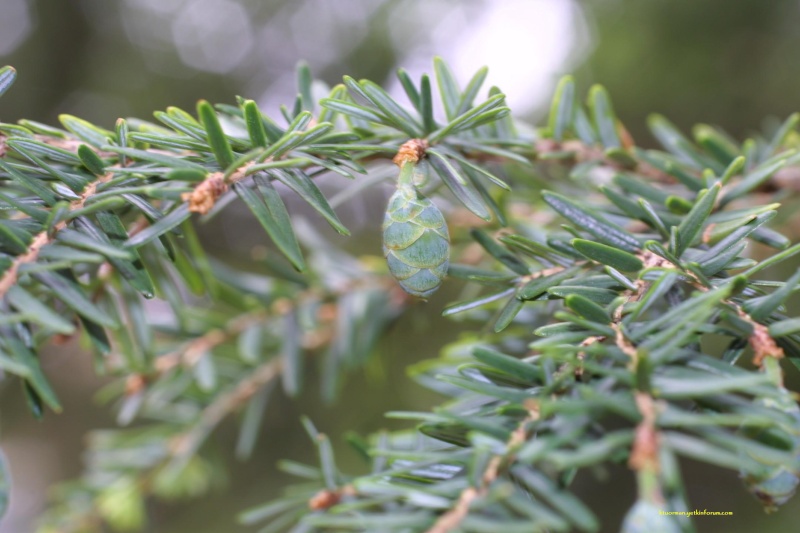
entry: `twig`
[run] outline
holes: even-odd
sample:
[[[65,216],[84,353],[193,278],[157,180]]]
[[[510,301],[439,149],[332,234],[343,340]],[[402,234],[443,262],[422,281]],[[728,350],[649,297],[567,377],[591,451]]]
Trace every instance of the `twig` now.
[[[632,447],[628,462],[628,466],[637,473],[637,479],[640,497],[646,501],[660,506],[664,503],[664,499],[658,477],[660,469],[660,452],[661,436],[656,424],[658,405],[652,396],[648,392],[637,391],[634,396],[638,411],[642,415],[642,419],[636,428]]]
[[[17,283],[19,270],[23,265],[35,262],[38,258],[41,248],[55,240],[55,234],[66,227],[68,222],[64,220],[56,224],[49,230],[42,231],[35,236],[28,247],[26,252],[15,257],[10,266],[3,274],[0,278],[0,301],[12,286]],[[91,196],[95,194],[97,187],[113,178],[113,173],[109,172],[89,184],[82,193],[80,198],[74,201],[70,205],[70,211],[75,211],[84,207],[85,203]]]
[[[733,308],[739,318],[745,321],[752,327],[753,331],[748,338],[749,343],[754,351],[753,363],[759,367],[763,367],[764,358],[769,357],[779,359],[784,357],[784,351],[769,334],[768,327],[755,320],[738,304],[729,299],[723,301]],[[656,267],[676,269],[674,264],[648,251],[639,256],[644,260],[646,268]],[[683,275],[688,277],[692,286],[701,291],[706,292],[711,289],[702,283],[690,271],[683,271]],[[642,287],[647,285],[640,280],[639,294],[643,294]]]
[[[229,391],[220,395],[202,411],[199,421],[193,425],[190,430],[177,436],[172,439],[170,449],[174,460],[173,467],[177,468],[183,464],[186,459],[197,450],[207,435],[230,413],[234,411],[248,400],[265,385],[280,375],[283,368],[283,358],[275,357],[253,370]]]
[[[263,321],[267,316],[267,312],[264,308],[238,316],[231,320],[221,329],[213,329],[204,334],[189,341],[180,348],[157,358],[154,364],[155,369],[158,374],[162,374],[181,364],[191,367],[196,364],[203,354],[233,337],[243,332],[250,327]]]
[[[759,367],[763,367],[765,358],[770,357],[780,359],[784,357],[784,351],[775,341],[769,333],[768,327],[756,321],[737,304],[729,301],[728,303],[732,305],[736,310],[738,316],[750,324],[753,328],[753,332],[748,339],[749,343],[754,350],[753,363]]]
[[[513,455],[517,448],[525,442],[527,437],[527,425],[531,422],[538,420],[539,416],[538,406],[533,401],[528,405],[529,415],[518,424],[506,444],[507,454],[493,456],[484,472],[479,487],[469,487],[463,490],[453,508],[441,515],[427,533],[447,533],[458,527],[468,514],[470,506],[474,500],[485,495],[493,482],[498,478],[503,467],[508,467],[515,459]]]

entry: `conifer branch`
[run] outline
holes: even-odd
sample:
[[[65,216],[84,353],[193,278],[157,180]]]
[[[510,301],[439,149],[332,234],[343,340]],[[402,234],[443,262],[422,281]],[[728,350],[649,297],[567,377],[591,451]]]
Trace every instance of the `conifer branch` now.
[[[688,509],[676,455],[735,470],[767,510],[788,502],[800,480],[800,409],[784,381],[779,359],[800,362],[800,324],[785,305],[800,283],[800,272],[778,282],[760,279],[757,272],[795,257],[800,248],[776,231],[783,216],[776,200],[793,199],[799,159],[795,115],[779,129],[740,145],[713,127],[701,126],[690,139],[660,115],[647,121],[662,149],[642,150],[618,120],[606,89],[592,86],[585,106],[568,76],[558,86],[547,125],[519,129],[497,87],[478,102],[483,69],[462,89],[443,61],[436,59],[433,71],[443,116],[434,115],[432,80],[397,73],[411,106],[405,107],[374,83],[347,77],[316,103],[307,66],[298,68],[299,97],[279,121],[264,115],[252,99],[215,107],[201,100],[196,115],[173,107],[154,115],[161,125],[119,120],[112,131],[71,116],[60,116],[64,131],[26,121],[0,129],[0,368],[20,381],[35,415],[62,409],[36,356],[57,335],[84,334],[120,379],[103,395],[119,405],[119,424],[140,423],[90,437],[86,476],[64,489],[43,523],[60,533],[144,524],[144,499],[198,495],[214,483],[204,446],[224,418],[243,410],[236,456],[246,457],[255,445],[268,395],[279,378],[290,397],[301,391],[303,360],[320,361],[323,396],[332,400],[347,372],[375,357],[387,330],[416,297],[427,298],[443,284],[465,283],[464,297],[442,311],[476,323],[471,336],[447,346],[446,356],[414,369],[418,381],[454,398],[438,410],[393,415],[420,421],[415,433],[382,434],[356,446],[370,461],[370,472],[352,475],[339,471],[330,439],[304,421],[320,459],[320,468],[302,467],[305,479],[279,500],[242,515],[247,524],[272,519],[274,529],[296,525],[303,531],[352,530],[443,533],[456,530],[597,532],[602,525],[569,488],[575,473],[611,463],[628,463],[640,495],[623,522],[624,533],[653,522],[663,531],[690,527],[659,511]],[[345,253],[284,202],[291,193],[342,236],[350,233],[331,206],[384,179],[372,176],[329,203],[316,178],[334,173],[355,179],[392,159],[401,168],[382,228],[385,263]],[[273,247],[246,268],[216,261],[193,229],[193,212],[211,220],[232,198],[240,198]],[[105,460],[121,450],[139,460],[134,466]],[[772,255],[751,257],[749,242],[764,243]],[[14,70],[0,69],[0,92],[8,86]],[[725,340],[718,352],[708,349],[708,336]],[[754,367],[734,364],[752,351]],[[158,298],[164,312],[153,314],[149,298]]]

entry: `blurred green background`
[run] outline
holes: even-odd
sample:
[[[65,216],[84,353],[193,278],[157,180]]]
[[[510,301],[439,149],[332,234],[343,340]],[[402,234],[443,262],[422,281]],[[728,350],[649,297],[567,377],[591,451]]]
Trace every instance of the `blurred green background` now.
[[[19,82],[0,102],[0,120],[11,122],[23,117],[53,124],[60,112],[78,115],[110,128],[118,116],[147,116],[172,104],[190,110],[199,98],[231,103],[237,94],[256,99],[270,113],[293,98],[294,64],[307,59],[317,76],[332,84],[344,74],[369,78],[398,90],[391,73],[400,65],[415,75],[430,69],[432,55],[443,55],[463,82],[482,64],[490,65],[490,82],[501,87],[520,116],[535,121],[544,116],[551,91],[561,73],[574,72],[585,88],[596,81],[609,87],[618,113],[640,145],[652,144],[644,122],[648,112],[662,112],[685,130],[698,122],[719,125],[740,139],[767,121],[800,110],[800,70],[796,69],[800,35],[800,3],[796,0],[649,0],[604,0],[581,2],[574,0],[416,0],[72,0],[68,1],[0,0],[0,63],[17,67]],[[273,497],[287,481],[273,466],[280,457],[308,461],[314,452],[298,421],[306,413],[339,444],[346,429],[364,434],[383,428],[404,428],[381,417],[386,410],[428,409],[437,398],[404,377],[407,365],[436,355],[435,348],[471,325],[441,320],[437,311],[455,293],[444,291],[402,319],[380,349],[381,368],[351,378],[343,398],[337,405],[323,405],[311,381],[301,401],[276,397],[271,403],[259,451],[248,464],[236,463],[230,455],[236,427],[225,424],[214,444],[233,468],[226,487],[196,502],[151,505],[151,532],[233,532],[235,512]],[[55,380],[66,411],[37,423],[29,417],[15,383],[0,382],[0,442],[10,459],[14,482],[11,511],[0,527],[0,533],[28,533],[45,505],[48,485],[80,474],[84,432],[113,425],[113,414],[92,400],[102,382],[92,375],[89,358],[75,345],[52,347],[44,357],[45,369]],[[794,503],[766,521],[759,504],[744,491],[735,474],[687,462],[685,475],[694,508],[735,512],[734,517],[696,518],[699,532],[790,532],[800,520],[800,506]],[[634,497],[633,476],[623,468],[600,472],[601,484],[587,476],[578,479],[578,489],[600,515],[608,531],[614,531]],[[204,232],[219,254],[241,253],[242,243],[227,242],[233,233],[224,219]],[[381,211],[357,204],[348,206],[345,223],[375,229]],[[236,238],[255,243],[262,235],[243,236],[237,223]],[[355,459],[345,454],[345,465]]]

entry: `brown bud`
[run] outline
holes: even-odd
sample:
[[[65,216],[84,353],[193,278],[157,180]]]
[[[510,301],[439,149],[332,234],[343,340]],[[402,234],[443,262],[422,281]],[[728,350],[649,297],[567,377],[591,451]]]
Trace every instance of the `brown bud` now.
[[[343,496],[351,496],[356,494],[355,489],[349,485],[335,490],[325,489],[314,495],[309,501],[309,508],[316,511],[328,509],[340,502]]]
[[[337,504],[341,499],[341,495],[338,491],[322,490],[313,496],[309,501],[309,508],[314,511],[327,509]]]
[[[141,391],[146,385],[146,379],[142,375],[138,374],[132,374],[126,379],[125,386],[125,396],[131,396]]]
[[[402,145],[393,159],[393,162],[397,165],[402,167],[403,163],[410,162],[415,163],[423,158],[428,147],[428,142],[423,139],[411,139]]]
[[[202,214],[206,214],[212,209],[215,204],[217,199],[226,191],[228,187],[221,173],[212,173],[191,192],[182,194],[181,199],[189,202],[189,211]]]

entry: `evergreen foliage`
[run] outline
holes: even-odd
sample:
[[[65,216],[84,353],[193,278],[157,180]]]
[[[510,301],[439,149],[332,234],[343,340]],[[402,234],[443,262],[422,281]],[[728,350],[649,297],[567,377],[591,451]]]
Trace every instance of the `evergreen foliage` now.
[[[63,114],[59,128],[24,120],[0,126],[0,364],[6,379],[18,379],[35,417],[62,407],[38,361],[42,346],[79,334],[93,347],[97,372],[118,378],[101,393],[117,410],[121,429],[91,433],[84,477],[63,485],[40,527],[43,532],[138,530],[146,523],[146,498],[183,498],[203,494],[220,474],[219,465],[204,455],[202,445],[224,418],[242,412],[237,455],[250,455],[270,396],[278,382],[290,396],[302,391],[305,361],[312,353],[322,360],[324,397],[334,398],[346,372],[365,364],[392,321],[448,278],[466,281],[469,297],[442,310],[475,322],[475,334],[452,342],[439,359],[412,368],[414,379],[452,398],[433,411],[388,414],[417,422],[416,429],[351,441],[365,459],[364,473],[348,474],[337,468],[330,440],[307,420],[304,424],[319,453],[318,465],[284,462],[284,469],[302,479],[281,499],[241,513],[240,522],[271,531],[486,532],[599,531],[601,526],[590,509],[569,491],[572,480],[603,464],[627,464],[638,482],[638,496],[621,527],[624,532],[693,531],[690,518],[658,512],[690,510],[677,461],[682,456],[739,472],[744,486],[771,511],[793,496],[800,472],[800,414],[794,393],[784,388],[783,371],[800,365],[800,319],[790,316],[785,304],[798,288],[800,272],[778,282],[764,273],[800,251],[767,223],[786,218],[777,201],[794,202],[800,142],[795,114],[780,127],[739,143],[714,127],[698,126],[689,139],[659,115],[648,123],[664,150],[641,150],[619,122],[605,88],[592,86],[584,106],[571,77],[559,83],[546,127],[534,128],[512,119],[497,87],[478,99],[487,73],[483,68],[461,89],[445,63],[436,59],[434,80],[397,73],[410,105],[404,106],[373,82],[345,77],[343,84],[328,90],[300,65],[297,96],[277,120],[264,115],[253,100],[239,99],[236,106],[199,103],[195,115],[175,107],[154,113],[157,122],[121,118],[112,131]],[[395,161],[398,192],[390,200],[383,229],[386,265],[349,255],[326,240],[308,221],[289,212],[283,195],[293,192],[338,233],[348,234],[333,207],[384,179],[382,162]],[[284,259],[268,255],[263,272],[254,274],[211,258],[194,230],[193,219],[209,221],[239,197]],[[355,180],[335,198],[325,198],[314,179],[332,172]],[[0,69],[0,94],[14,82],[14,70]],[[6,476],[0,476],[0,508],[7,502]]]

